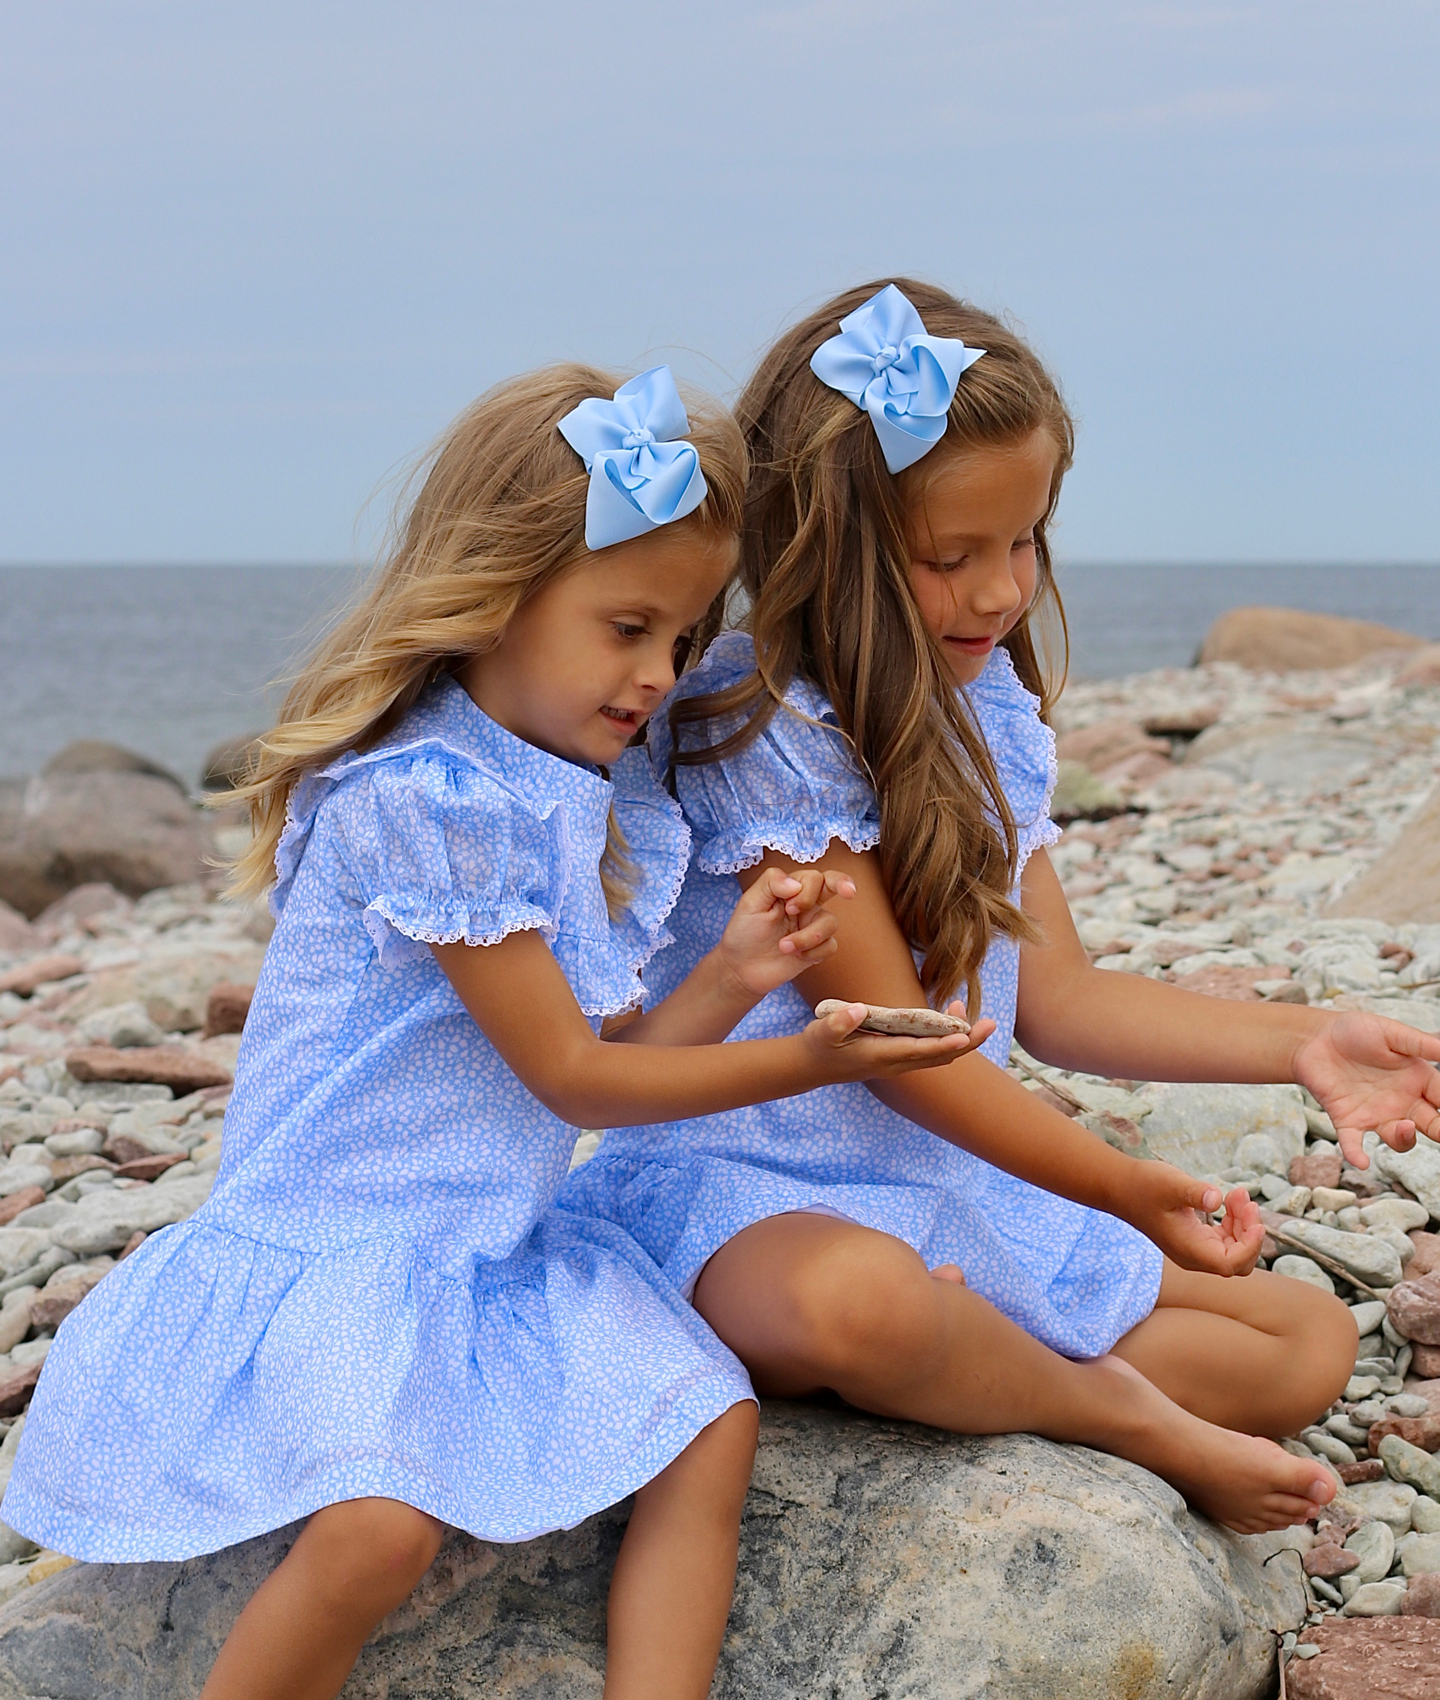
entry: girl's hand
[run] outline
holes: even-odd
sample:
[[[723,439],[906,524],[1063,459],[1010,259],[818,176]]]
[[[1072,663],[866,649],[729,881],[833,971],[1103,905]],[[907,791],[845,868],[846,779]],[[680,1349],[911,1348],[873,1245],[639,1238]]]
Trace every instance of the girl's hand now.
[[[825,905],[835,898],[852,898],[855,887],[849,876],[810,867],[793,873],[771,866],[743,892],[715,952],[728,973],[750,997],[761,998],[835,953],[838,921]]]
[[[1293,1055],[1293,1079],[1313,1094],[1333,1120],[1345,1159],[1359,1170],[1369,1166],[1362,1144],[1364,1132],[1373,1131],[1394,1150],[1408,1150],[1414,1143],[1417,1130],[1440,1142],[1440,1073],[1433,1064],[1440,1063],[1440,1036],[1427,1035],[1397,1022],[1364,1013],[1346,1012],[1301,1044]]]
[[[1243,1187],[1237,1187],[1226,1197],[1217,1186],[1194,1179],[1168,1163],[1147,1161],[1135,1163],[1135,1195],[1115,1211],[1153,1241],[1174,1263],[1185,1269],[1225,1276],[1244,1276],[1253,1270],[1265,1238],[1258,1208]],[[1208,1219],[1224,1202],[1225,1216],[1218,1224]]]
[[[869,1011],[864,1003],[848,1004],[812,1021],[799,1037],[816,1057],[826,1083],[852,1082],[892,1077],[919,1069],[943,1067],[985,1041],[994,1030],[993,1020],[979,1021],[968,1033],[957,1033],[941,1038],[920,1038],[858,1032]],[[955,1003],[948,1012],[964,1017],[964,1006]]]

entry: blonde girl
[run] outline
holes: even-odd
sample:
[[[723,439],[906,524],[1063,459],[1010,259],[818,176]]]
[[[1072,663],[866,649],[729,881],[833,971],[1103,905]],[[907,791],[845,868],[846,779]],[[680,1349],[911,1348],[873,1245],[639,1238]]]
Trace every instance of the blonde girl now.
[[[153,1235],[60,1330],[38,1389],[6,1499],[6,1518],[36,1540],[89,1561],[181,1560],[308,1518],[288,1555],[243,1610],[203,1689],[204,1700],[304,1700],[337,1694],[376,1623],[405,1598],[432,1560],[446,1523],[504,1542],[568,1526],[633,1492],[637,1499],[611,1587],[607,1696],[699,1698],[708,1690],[730,1599],[739,1520],[757,1429],[745,1372],[624,1231],[553,1208],[579,1125],[666,1119],[952,1058],[964,1041],[850,1039],[863,1010],[752,1045],[718,1043],[761,996],[835,949],[827,898],[849,890],[843,877],[773,873],[744,895],[717,943],[662,1003],[647,998],[639,973],[659,947],[688,860],[689,832],[631,741],[670,687],[692,632],[732,576],[746,459],[734,422],[707,407],[690,423],[665,367],[624,384],[585,366],[563,366],[506,384],[477,403],[444,438],[384,572],[302,672],[245,788],[257,830],[237,883],[270,893],[277,920],[241,1048],[221,1167],[210,1201],[188,1222]],[[601,1023],[647,1006],[616,1032]]]
[[[827,996],[914,1006],[963,994],[997,1026],[982,1052],[943,1074],[837,1088],[687,1124],[612,1133],[562,1197],[634,1232],[745,1363],[762,1396],[831,1388],[861,1408],[966,1432],[1025,1430],[1118,1452],[1164,1475],[1212,1515],[1243,1531],[1290,1524],[1332,1496],[1325,1469],[1258,1437],[1290,1434],[1333,1401],[1352,1370],[1357,1331],[1342,1304],[1302,1284],[1251,1270],[1262,1238],[1256,1210],[1234,1192],[1222,1226],[1209,1223],[1221,1195],[1166,1164],[1123,1157],[1006,1076],[1012,1031],[1035,1057],[1069,1068],[1140,1079],[1301,1081],[1330,1109],[1352,1161],[1366,1127],[1403,1146],[1419,1127],[1440,1137],[1440,1042],[1372,1017],[1220,1002],[1089,966],[1046,852],[1055,756],[1037,626],[1059,610],[1046,535],[1072,451],[1072,423],[1042,363],[1005,325],[935,288],[904,281],[851,290],[793,327],[763,359],[738,408],[753,461],[740,568],[750,607],[745,631],[720,634],[651,726],[652,759],[675,786],[697,841],[666,975],[711,946],[735,893],[768,873],[843,868],[855,883],[843,953],[770,995],[736,1031],[743,1037],[799,1032]]]

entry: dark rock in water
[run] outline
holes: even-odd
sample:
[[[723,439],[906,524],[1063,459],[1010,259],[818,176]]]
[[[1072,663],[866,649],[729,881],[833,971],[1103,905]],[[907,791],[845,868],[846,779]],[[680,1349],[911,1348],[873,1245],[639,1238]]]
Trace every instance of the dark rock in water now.
[[[75,775],[113,772],[142,774],[165,781],[187,796],[188,788],[180,778],[167,769],[143,756],[117,745],[101,740],[79,740],[68,745],[47,761],[42,770],[42,776]]]
[[[201,779],[201,788],[208,792],[229,790],[244,782],[248,775],[249,760],[254,743],[259,734],[249,734],[224,741],[213,747],[205,757]]]
[[[736,1600],[714,1690],[715,1700],[873,1700],[878,1694],[1028,1700],[1126,1694],[1188,1700],[1257,1700],[1273,1688],[1275,1627],[1294,1628],[1305,1614],[1298,1554],[1261,1565],[1262,1553],[1187,1512],[1180,1498],[1147,1472],[1090,1451],[1022,1436],[966,1439],[847,1413],[768,1405],[742,1539]],[[628,1508],[622,1505],[567,1532],[512,1546],[490,1546],[455,1533],[411,1601],[385,1621],[343,1692],[348,1700],[599,1700],[603,1680],[605,1595]],[[0,1610],[0,1700],[63,1695],[69,1700],[191,1700],[239,1610],[294,1539],[294,1528],[185,1564],[74,1567],[25,1590]]]
[[[1238,607],[1223,613],[1210,628],[1197,657],[1198,663],[1232,662],[1252,670],[1269,672],[1327,670],[1351,665],[1380,651],[1407,651],[1425,647],[1425,640],[1407,632],[1364,621],[1288,608]]]
[[[40,776],[28,781],[0,781],[0,899],[32,918],[79,885],[101,881],[130,896],[203,878],[212,840],[198,809],[168,781],[146,773],[108,771]]]

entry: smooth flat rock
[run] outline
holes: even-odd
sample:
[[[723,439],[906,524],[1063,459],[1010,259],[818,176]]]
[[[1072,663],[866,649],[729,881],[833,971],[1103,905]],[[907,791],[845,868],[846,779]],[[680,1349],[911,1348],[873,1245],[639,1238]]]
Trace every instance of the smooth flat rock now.
[[[1398,839],[1365,870],[1345,886],[1326,911],[1333,917],[1366,917],[1393,923],[1440,923],[1440,787],[1435,788],[1403,830]]]
[[[875,1700],[880,1694],[942,1700],[1056,1700],[1056,1696],[1124,1696],[1136,1700],[1254,1700],[1273,1691],[1275,1628],[1295,1628],[1304,1613],[1299,1553],[1261,1566],[1262,1552],[1190,1513],[1176,1494],[1149,1473],[1099,1454],[1023,1436],[968,1439],[837,1411],[770,1404],[742,1534],[739,1581],[713,1700]],[[452,1534],[418,1592],[381,1627],[343,1693],[351,1700],[600,1700],[603,1668],[604,1595],[628,1508],[621,1505],[564,1534],[502,1548]],[[0,1699],[191,1700],[237,1612],[294,1538],[293,1528],[184,1565],[76,1566],[35,1585],[0,1610]]]
[[[1287,1691],[1292,1700],[1434,1700],[1440,1689],[1436,1673],[1440,1666],[1440,1622],[1414,1617],[1385,1617],[1373,1619],[1331,1619],[1303,1633],[1303,1642],[1321,1647],[1320,1656],[1291,1661],[1286,1670]]]
[[[1214,1174],[1230,1166],[1238,1140],[1250,1134],[1265,1134],[1273,1140],[1278,1156],[1285,1166],[1304,1151],[1307,1126],[1300,1089],[1289,1086],[1210,1084],[1159,1084],[1146,1086],[1138,1095],[1153,1106],[1144,1123],[1145,1138],[1153,1155],[1196,1175]]]
[[[1222,772],[1243,784],[1258,783],[1281,792],[1307,791],[1329,784],[1337,784],[1385,758],[1383,747],[1371,737],[1337,728],[1323,733],[1297,728],[1291,718],[1277,718],[1237,724],[1222,723],[1199,735],[1186,753],[1185,764]]]
[[[1318,670],[1348,666],[1377,651],[1416,650],[1425,648],[1425,640],[1411,633],[1371,622],[1293,609],[1249,606],[1230,609],[1216,620],[1205,637],[1198,659],[1200,663],[1231,662],[1252,670],[1277,672]]]

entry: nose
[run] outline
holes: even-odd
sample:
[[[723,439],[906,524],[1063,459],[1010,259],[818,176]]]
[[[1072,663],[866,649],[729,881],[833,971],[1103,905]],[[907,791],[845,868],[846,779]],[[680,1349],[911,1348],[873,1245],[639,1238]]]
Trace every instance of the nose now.
[[[975,575],[971,582],[971,602],[974,613],[988,618],[1003,617],[1012,613],[1022,604],[1023,592],[1015,577],[1007,550],[1004,555],[985,562],[983,571]]]

